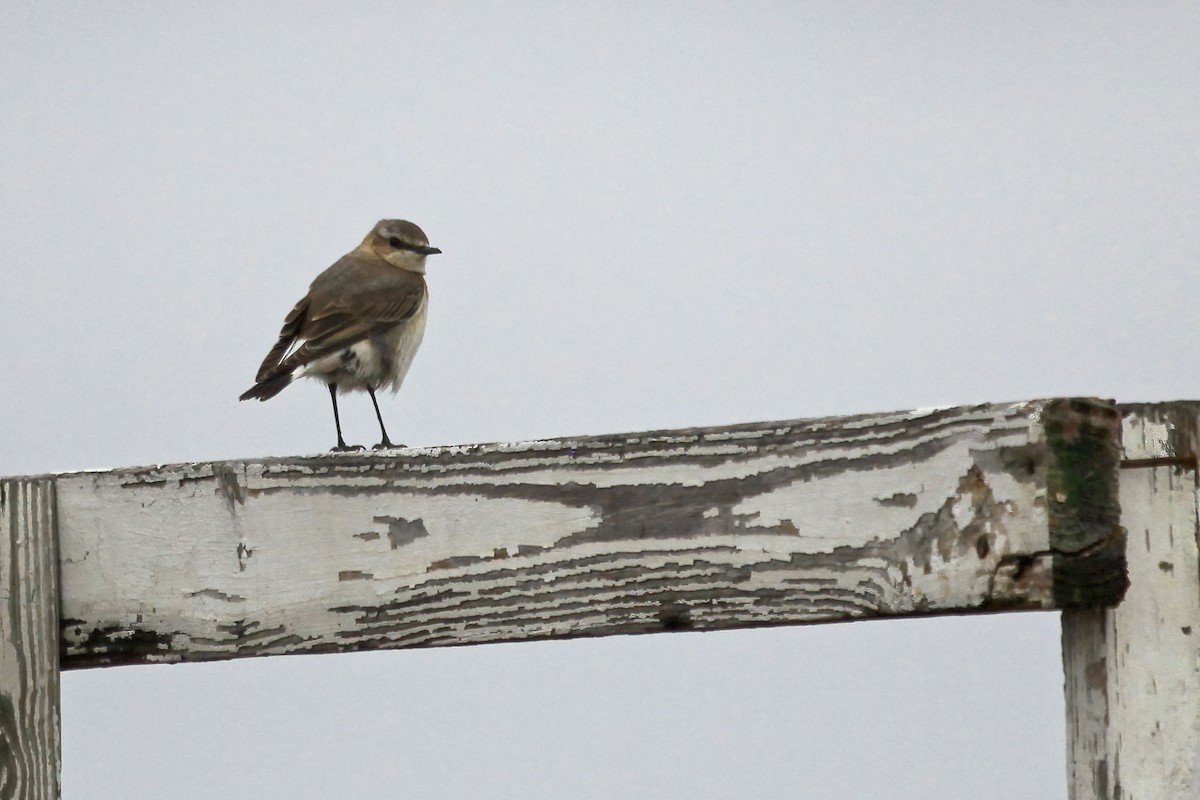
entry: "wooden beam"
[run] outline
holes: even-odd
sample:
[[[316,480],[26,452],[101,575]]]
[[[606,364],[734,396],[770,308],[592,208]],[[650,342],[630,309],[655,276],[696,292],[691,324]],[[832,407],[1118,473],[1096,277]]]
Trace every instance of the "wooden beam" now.
[[[0,479],[0,797],[27,800],[58,800],[61,761],[59,665],[58,561],[54,509],[54,483],[52,479]]]
[[[62,475],[58,481],[62,560],[64,667],[420,646],[820,622],[902,615],[1060,608],[1114,603],[1125,588],[1122,541],[1116,495],[1120,419],[1112,404],[1089,399],[1017,403],[534,442],[180,465]]]
[[[1069,796],[1074,800],[1117,800],[1121,798],[1200,798],[1200,546],[1197,521],[1197,456],[1200,403],[1123,406],[1125,464],[1119,476],[1123,526],[1128,530],[1128,569],[1131,585],[1121,605],[1110,609],[1082,609],[1064,613],[1062,621],[1067,710]]]

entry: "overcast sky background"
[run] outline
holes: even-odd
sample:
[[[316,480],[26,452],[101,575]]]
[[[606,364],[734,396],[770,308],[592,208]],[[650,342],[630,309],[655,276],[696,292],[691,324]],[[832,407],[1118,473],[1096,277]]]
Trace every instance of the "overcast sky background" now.
[[[393,438],[418,446],[730,423],[1077,394],[1131,401],[1200,398],[1195,318],[1200,236],[1200,5],[1193,3],[475,3],[0,5],[0,365],[0,475],[322,452],[334,442],[326,391],[317,383],[298,384],[266,404],[238,404],[287,312],[319,271],[356,244],[379,217],[413,219],[446,254],[429,259],[429,330],[402,393],[383,405]],[[1065,797],[1064,717],[1057,614],[1015,615],[216,663],[68,672],[63,678],[64,798],[79,798],[872,798],[940,800]],[[342,402],[347,439],[370,444],[378,433],[367,397]]]

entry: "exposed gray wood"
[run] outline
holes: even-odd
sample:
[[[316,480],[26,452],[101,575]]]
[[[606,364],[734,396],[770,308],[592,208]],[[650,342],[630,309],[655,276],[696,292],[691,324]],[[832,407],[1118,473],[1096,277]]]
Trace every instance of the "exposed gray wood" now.
[[[155,467],[60,476],[58,485],[62,557],[64,667],[184,660],[831,621],[894,615],[1051,608],[1117,601],[1125,583],[1114,498],[1118,424],[1111,404],[1083,401],[1044,401],[551,441]],[[1092,460],[1080,466],[1080,437],[1087,438]]]
[[[1054,560],[1055,606],[1066,609],[1105,605],[1123,593],[1127,585],[1124,561],[1124,532],[1119,523],[1118,484],[1120,417],[1111,406],[1087,401],[1064,400],[1052,405],[1042,419],[1049,448],[1047,483],[1051,550],[1063,556]]]
[[[1145,800],[1200,797],[1200,548],[1197,537],[1197,428],[1200,406],[1192,402],[1127,407],[1124,425],[1125,467],[1119,476],[1123,526],[1128,530],[1127,556],[1130,585],[1123,602],[1115,608],[1070,611],[1063,614],[1063,642],[1066,685],[1069,789],[1072,800]]]
[[[58,564],[54,510],[54,484],[52,479],[0,480],[0,799],[50,800],[59,796],[60,753]]]

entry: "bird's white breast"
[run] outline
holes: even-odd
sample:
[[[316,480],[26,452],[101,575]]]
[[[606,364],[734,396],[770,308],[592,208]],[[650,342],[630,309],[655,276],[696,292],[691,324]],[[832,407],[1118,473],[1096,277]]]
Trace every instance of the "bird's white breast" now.
[[[393,392],[398,391],[411,365],[416,352],[422,342],[426,325],[428,301],[426,296],[413,316],[390,332],[387,338],[394,338],[393,349],[393,360],[390,383]]]

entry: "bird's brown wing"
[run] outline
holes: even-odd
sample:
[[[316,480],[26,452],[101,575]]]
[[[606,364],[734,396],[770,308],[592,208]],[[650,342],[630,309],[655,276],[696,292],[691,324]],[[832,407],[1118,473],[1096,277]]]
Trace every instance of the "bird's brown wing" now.
[[[308,295],[300,301],[286,319],[278,341],[260,368],[257,380],[284,373],[346,348],[397,325],[416,313],[425,295],[424,276],[399,269],[375,259],[351,252],[315,279]]]
[[[264,359],[257,372],[255,381],[260,382],[276,373],[281,362],[295,344],[308,315],[310,298],[307,296],[300,300],[286,318],[279,334],[278,340]]]

